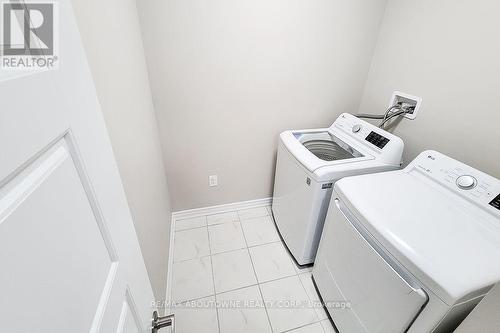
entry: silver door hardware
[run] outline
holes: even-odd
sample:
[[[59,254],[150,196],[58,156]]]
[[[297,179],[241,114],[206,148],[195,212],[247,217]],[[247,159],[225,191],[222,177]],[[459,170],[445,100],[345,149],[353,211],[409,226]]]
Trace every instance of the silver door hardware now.
[[[311,184],[311,180],[308,176],[306,179],[306,184],[309,185]]]
[[[170,327],[171,327],[171,333],[175,333],[174,313],[166,316],[159,316],[157,311],[153,311],[152,324],[152,333],[157,333],[161,328]]]

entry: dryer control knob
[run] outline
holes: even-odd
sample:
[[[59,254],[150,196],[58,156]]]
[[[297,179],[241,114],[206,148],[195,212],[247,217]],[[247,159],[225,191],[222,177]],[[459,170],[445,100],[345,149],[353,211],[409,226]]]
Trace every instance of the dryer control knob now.
[[[467,175],[462,175],[457,178],[456,183],[459,188],[467,190],[471,189],[475,187],[477,183],[477,181],[473,176]]]
[[[353,126],[352,131],[354,133],[358,133],[361,129],[361,125],[357,124]]]

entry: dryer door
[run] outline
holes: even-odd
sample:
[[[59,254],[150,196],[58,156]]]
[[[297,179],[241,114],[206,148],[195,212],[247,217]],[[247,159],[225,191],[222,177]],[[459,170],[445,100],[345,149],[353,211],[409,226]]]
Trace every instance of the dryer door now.
[[[425,305],[428,299],[427,295],[418,285],[413,278],[392,259],[373,239],[364,233],[356,219],[339,200],[335,199],[331,203],[313,273],[314,278],[324,302],[333,302],[327,308],[332,318],[340,332],[354,333],[358,332],[377,333],[405,332]],[[340,307],[337,302],[345,302]]]

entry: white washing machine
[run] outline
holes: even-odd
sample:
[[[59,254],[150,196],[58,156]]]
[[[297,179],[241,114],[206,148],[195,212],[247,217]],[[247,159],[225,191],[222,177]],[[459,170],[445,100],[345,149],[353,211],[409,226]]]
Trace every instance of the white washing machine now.
[[[500,278],[500,181],[490,176],[435,151],[424,151],[404,169],[392,172],[344,178],[336,183],[313,271],[313,278],[331,317],[341,333],[452,332],[490,289]]]
[[[331,195],[334,182],[345,176],[393,170],[400,168],[404,145],[401,139],[387,132],[349,114],[345,113],[340,115],[330,128],[286,131],[280,134],[272,208],[274,219],[284,242],[299,265],[313,264]]]

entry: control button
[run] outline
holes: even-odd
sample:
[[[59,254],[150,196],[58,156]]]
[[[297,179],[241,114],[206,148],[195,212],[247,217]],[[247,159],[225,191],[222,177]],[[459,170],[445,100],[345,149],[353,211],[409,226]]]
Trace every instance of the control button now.
[[[358,133],[361,129],[361,125],[357,124],[353,126],[352,131],[354,133]]]
[[[458,177],[456,181],[457,186],[462,189],[469,190],[475,187],[477,183],[477,180],[472,176],[468,175],[464,175],[459,177]]]

